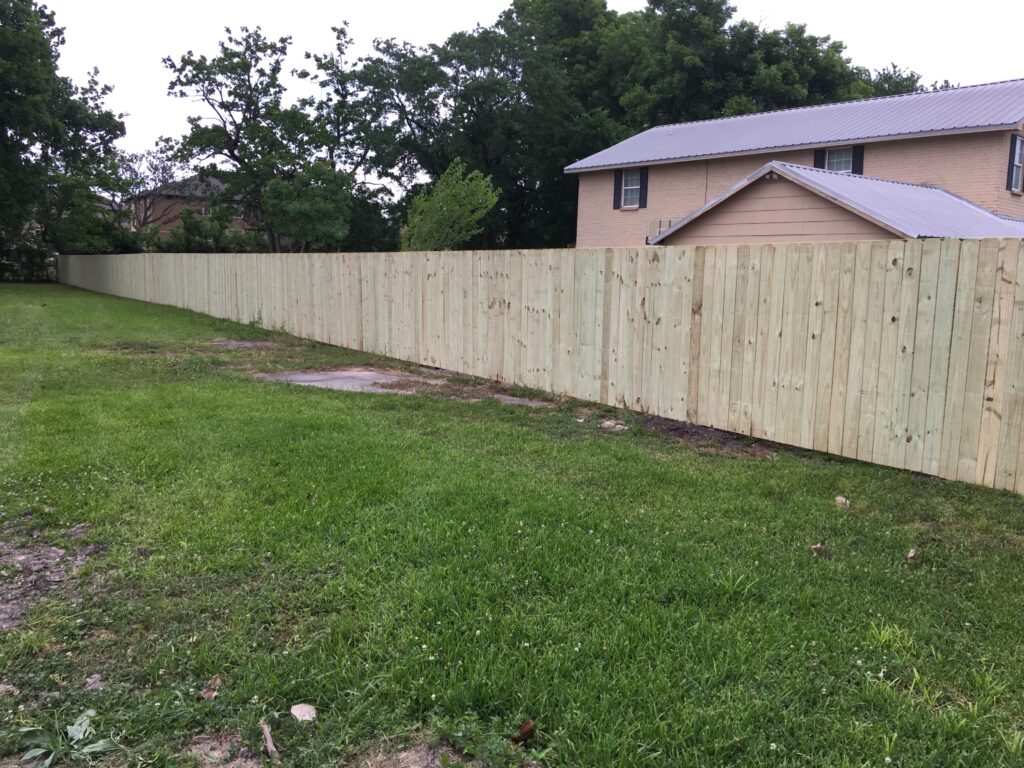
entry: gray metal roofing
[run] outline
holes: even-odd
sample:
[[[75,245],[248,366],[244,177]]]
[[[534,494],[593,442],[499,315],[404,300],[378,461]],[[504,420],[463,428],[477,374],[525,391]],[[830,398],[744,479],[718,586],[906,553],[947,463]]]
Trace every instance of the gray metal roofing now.
[[[1015,127],[1024,122],[1024,79],[935,91],[892,96],[654,127],[566,167],[566,172],[579,172],[603,168],[698,159],[724,155],[747,154],[778,149],[858,142],[940,133]]]
[[[659,242],[767,174],[772,172],[815,192],[905,238],[942,237],[965,238],[1024,238],[1024,221],[1002,217],[940,188],[824,170],[772,160],[721,195],[691,213],[671,228],[651,240],[652,244]]]

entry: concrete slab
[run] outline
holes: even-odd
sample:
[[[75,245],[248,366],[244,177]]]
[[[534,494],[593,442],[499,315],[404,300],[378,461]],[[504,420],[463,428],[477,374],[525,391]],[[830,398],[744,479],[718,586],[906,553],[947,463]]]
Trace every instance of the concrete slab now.
[[[393,394],[414,394],[417,387],[441,385],[442,381],[408,374],[381,371],[370,368],[348,368],[334,371],[303,371],[266,374],[258,374],[257,378],[264,380],[284,382],[307,386],[311,386],[336,390]]]

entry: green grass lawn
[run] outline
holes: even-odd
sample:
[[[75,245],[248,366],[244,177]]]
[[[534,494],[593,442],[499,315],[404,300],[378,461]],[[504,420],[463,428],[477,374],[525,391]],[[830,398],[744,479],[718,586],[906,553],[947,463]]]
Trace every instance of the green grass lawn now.
[[[181,765],[184,746],[197,734],[236,733],[255,749],[262,717],[268,721],[287,766],[352,765],[382,740],[419,734],[448,740],[494,766],[539,759],[548,766],[1024,766],[1024,498],[795,450],[764,457],[696,448],[641,428],[638,417],[622,435],[599,429],[600,411],[578,423],[578,402],[534,410],[423,394],[408,397],[327,391],[253,380],[248,372],[366,363],[367,356],[186,312],[53,286],[0,286],[0,522],[8,547],[47,541],[69,551],[87,544],[108,545],[28,611],[22,626],[0,633],[0,682],[18,690],[0,696],[0,755],[19,753],[18,726],[57,727],[92,707],[99,735],[115,734],[122,748],[106,759],[113,765]],[[277,340],[266,349],[220,350],[209,345],[216,338]],[[317,706],[317,721],[300,725],[286,713],[296,701]],[[508,741],[526,718],[536,721],[537,735],[523,748]],[[215,674],[222,679],[218,697],[205,701],[198,693]],[[72,542],[65,532],[83,521],[91,525],[84,539]],[[91,674],[103,675],[102,691],[83,689]],[[836,508],[839,493],[851,499],[851,509]],[[17,578],[17,568],[7,565],[0,580]]]

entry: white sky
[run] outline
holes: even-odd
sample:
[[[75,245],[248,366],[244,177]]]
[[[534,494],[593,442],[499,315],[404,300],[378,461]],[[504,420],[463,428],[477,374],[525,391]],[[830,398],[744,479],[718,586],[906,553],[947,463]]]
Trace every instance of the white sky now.
[[[302,51],[328,51],[332,46],[331,26],[347,19],[354,43],[350,54],[369,54],[374,37],[392,37],[418,44],[441,42],[452,32],[492,23],[511,0],[459,0],[455,2],[430,2],[426,0],[388,0],[364,1],[287,0],[272,3],[249,0],[175,0],[171,4],[130,9],[123,0],[47,0],[68,37],[61,59],[62,72],[81,82],[92,65],[101,68],[101,81],[116,87],[108,102],[114,110],[128,113],[124,148],[134,151],[149,149],[160,135],[180,136],[186,129],[185,116],[197,110],[194,104],[165,95],[169,74],[160,61],[167,55],[178,56],[188,50],[213,54],[226,26],[261,26],[268,36],[292,35],[295,67],[300,65]],[[1024,3],[1019,0],[973,0],[968,4],[934,0],[858,0],[852,3],[833,0],[733,0],[737,18],[746,18],[773,29],[793,20],[807,24],[810,32],[843,40],[854,63],[877,70],[892,61],[921,73],[926,83],[946,79],[962,85],[1024,77]],[[646,0],[608,0],[608,6],[621,12],[643,8]]]

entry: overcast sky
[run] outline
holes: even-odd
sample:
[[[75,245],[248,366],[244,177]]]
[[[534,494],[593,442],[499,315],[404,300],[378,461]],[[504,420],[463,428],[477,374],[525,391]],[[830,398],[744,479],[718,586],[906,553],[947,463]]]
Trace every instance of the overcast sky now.
[[[272,3],[249,0],[176,0],[172,3],[129,8],[122,0],[47,0],[67,34],[60,69],[81,83],[92,65],[101,68],[101,81],[116,87],[108,103],[116,110],[128,113],[124,148],[136,151],[150,148],[159,135],[180,136],[186,128],[185,117],[196,109],[194,104],[165,95],[169,76],[161,61],[165,55],[177,56],[190,49],[198,53],[214,53],[225,26],[260,25],[269,36],[292,35],[296,66],[304,50],[325,51],[332,47],[331,26],[347,19],[354,42],[352,54],[368,53],[374,37],[394,37],[418,44],[443,41],[450,32],[492,23],[511,0],[464,0],[437,2],[418,0],[377,0],[373,2],[325,2],[321,0],[286,0]],[[1024,3],[1019,0],[974,0],[968,4],[913,0],[860,0],[849,4],[822,0],[734,0],[737,15],[774,29],[790,21],[805,22],[812,33],[843,40],[854,63],[877,70],[892,61],[921,73],[926,83],[946,79],[962,85],[1024,77]],[[643,8],[646,0],[609,0],[608,6],[621,12]]]

